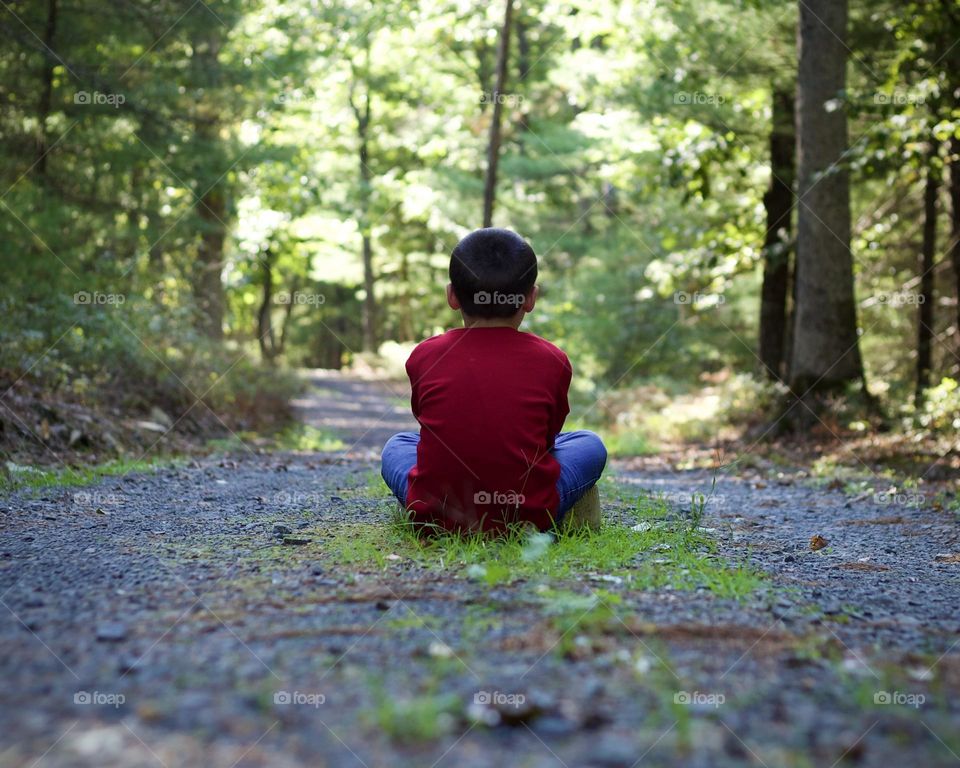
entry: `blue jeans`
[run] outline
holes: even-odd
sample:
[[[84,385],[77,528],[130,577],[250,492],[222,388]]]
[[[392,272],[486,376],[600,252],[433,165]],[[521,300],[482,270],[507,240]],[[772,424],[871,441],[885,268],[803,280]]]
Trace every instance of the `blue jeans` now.
[[[599,436],[587,429],[558,434],[551,454],[559,462],[561,471],[557,483],[560,504],[555,521],[560,522],[564,515],[599,479],[606,464],[607,452]],[[381,473],[384,480],[401,504],[405,504],[408,474],[416,463],[420,434],[413,432],[402,432],[391,437],[383,447]]]

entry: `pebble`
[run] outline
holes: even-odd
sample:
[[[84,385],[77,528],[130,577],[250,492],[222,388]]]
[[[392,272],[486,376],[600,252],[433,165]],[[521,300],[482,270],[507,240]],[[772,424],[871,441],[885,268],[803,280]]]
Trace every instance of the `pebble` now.
[[[127,628],[122,622],[107,622],[98,625],[96,632],[96,640],[106,642],[119,642],[125,640],[127,636]]]

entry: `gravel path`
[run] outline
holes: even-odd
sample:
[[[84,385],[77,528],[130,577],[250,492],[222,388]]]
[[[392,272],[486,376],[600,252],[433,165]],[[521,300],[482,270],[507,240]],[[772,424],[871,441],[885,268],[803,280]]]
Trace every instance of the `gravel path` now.
[[[389,433],[409,426],[401,387],[317,373],[314,394],[300,404],[306,422],[339,431],[350,450],[335,454],[261,454],[249,451],[78,488],[58,488],[0,498],[0,672],[0,766],[563,766],[809,766],[913,764],[944,766],[960,763],[960,542],[955,518],[911,501],[818,486],[801,475],[760,469],[719,478],[702,522],[730,561],[748,561],[768,574],[765,584],[743,602],[718,598],[705,589],[641,591],[601,573],[584,573],[572,588],[615,596],[612,625],[590,631],[588,610],[563,633],[550,629],[541,584],[525,583],[490,588],[455,571],[439,572],[400,559],[380,565],[334,566],[325,555],[333,540],[315,537],[305,546],[280,544],[320,525],[331,533],[387,520],[392,504],[372,490],[378,448]],[[611,471],[625,488],[661,492],[682,511],[694,491],[709,491],[713,478],[706,472],[632,471],[615,463]],[[604,508],[614,518],[623,511],[611,498]],[[813,535],[829,542],[814,552]]]

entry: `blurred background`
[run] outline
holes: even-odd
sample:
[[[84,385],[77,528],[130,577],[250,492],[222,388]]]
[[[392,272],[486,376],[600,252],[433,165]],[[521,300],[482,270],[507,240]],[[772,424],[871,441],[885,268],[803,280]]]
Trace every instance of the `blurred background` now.
[[[513,228],[530,240],[540,258],[541,301],[524,326],[564,347],[575,365],[573,424],[601,427],[617,454],[648,454],[672,445],[777,435],[790,383],[796,231],[798,8],[793,0],[454,1],[184,0],[9,0],[0,11],[0,259],[0,449],[9,462],[48,459],[66,450],[104,458],[158,441],[161,447],[283,428],[302,383],[298,368],[328,368],[398,377],[414,343],[459,324],[443,298],[450,249],[462,235],[486,223]],[[852,2],[844,51],[847,84],[822,110],[844,116],[849,144],[829,170],[849,177],[849,257],[868,408],[845,409],[845,391],[811,433],[897,434],[905,440],[956,439],[957,413],[960,181],[957,174],[960,11],[953,2]]]

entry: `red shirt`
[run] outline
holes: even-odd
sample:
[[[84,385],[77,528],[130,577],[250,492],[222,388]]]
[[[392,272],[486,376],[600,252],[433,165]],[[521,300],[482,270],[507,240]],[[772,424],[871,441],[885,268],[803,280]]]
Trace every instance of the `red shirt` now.
[[[568,357],[556,346],[533,334],[506,327],[458,328],[424,341],[415,348],[405,366],[412,385],[412,410],[421,427],[416,466],[409,473],[406,502],[415,522],[434,523],[451,530],[471,529],[502,530],[506,523],[526,520],[543,530],[551,527],[559,502],[556,486],[560,468],[550,451],[569,411],[567,395],[572,373]]]

